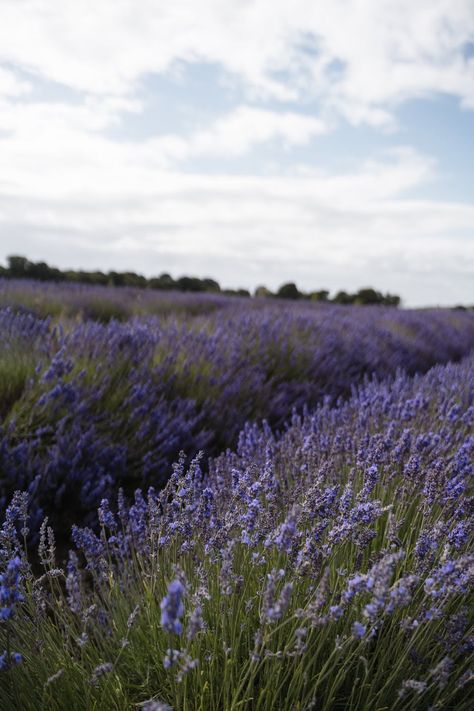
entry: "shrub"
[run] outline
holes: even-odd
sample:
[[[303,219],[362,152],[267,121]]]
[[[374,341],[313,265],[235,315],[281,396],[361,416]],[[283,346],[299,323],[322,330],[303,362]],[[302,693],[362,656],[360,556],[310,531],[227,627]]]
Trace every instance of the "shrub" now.
[[[474,580],[473,521],[468,509],[474,440],[474,360],[432,369],[426,376],[411,379],[400,373],[393,383],[368,384],[339,406],[321,405],[313,414],[295,418],[282,436],[275,436],[268,427],[246,426],[237,449],[216,459],[205,477],[198,459],[186,470],[182,457],[162,492],[135,493],[134,503],[102,501],[98,514],[100,532],[76,527],[66,569],[57,568],[52,532],[43,524],[39,552],[45,574],[34,577],[21,541],[27,537],[26,498],[17,494],[7,511],[0,537],[3,599],[12,610],[0,626],[0,653],[6,653],[0,684],[2,708],[27,710],[166,708],[197,710],[349,709],[470,709],[467,685],[471,680],[472,616],[467,604]]]

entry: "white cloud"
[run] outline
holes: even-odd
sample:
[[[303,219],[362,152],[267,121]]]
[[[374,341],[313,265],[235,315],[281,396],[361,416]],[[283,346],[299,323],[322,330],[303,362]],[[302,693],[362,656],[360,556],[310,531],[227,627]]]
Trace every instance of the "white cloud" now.
[[[243,155],[261,142],[281,138],[288,146],[304,144],[327,129],[319,119],[288,112],[279,113],[243,106],[218,119],[207,127],[185,136],[178,134],[160,135],[140,142],[114,141],[102,132],[128,112],[139,111],[140,104],[125,98],[104,98],[96,97],[78,105],[55,103],[0,103],[0,129],[8,134],[0,139],[1,156],[0,179],[4,194],[56,200],[70,196],[110,196],[115,199],[154,194],[176,184],[205,187],[212,177],[204,175],[178,174],[179,162],[199,157],[223,157]],[[332,176],[323,171],[319,174],[307,165],[304,171],[293,171],[293,177],[283,174],[281,184],[277,175],[267,183],[285,199],[289,195],[294,199],[314,192],[345,207],[364,201],[394,196],[429,179],[433,175],[434,162],[408,147],[400,147],[387,154],[388,161],[380,162],[367,159],[355,174]],[[235,181],[230,177],[221,183],[223,192]],[[253,179],[250,175],[245,184],[250,186]]]
[[[0,67],[0,99],[6,97],[18,97],[27,94],[31,91],[31,83],[18,79],[15,73],[4,68]]]
[[[140,0],[101,0],[2,0],[0,7],[0,60],[82,91],[107,95],[133,92],[140,77],[148,72],[166,72],[174,62],[202,60],[216,63],[241,78],[252,91],[267,93],[282,100],[303,99],[309,96],[318,97],[324,106],[340,112],[356,124],[362,121],[377,125],[390,122],[390,107],[409,97],[444,92],[457,96],[465,105],[474,106],[474,60],[465,58],[462,50],[474,37],[474,6],[471,0],[363,0],[357,2],[344,0],[254,0],[204,0],[198,3],[193,0]]]
[[[0,102],[0,131],[7,132],[7,137],[0,139],[2,162],[0,166],[0,178],[12,193],[24,193],[57,196],[84,189],[92,183],[96,193],[106,192],[149,191],[162,178],[156,171],[177,166],[180,162],[200,157],[233,157],[243,155],[260,143],[280,138],[287,146],[306,144],[313,136],[326,132],[326,127],[319,119],[290,112],[277,113],[248,106],[241,106],[188,136],[177,134],[164,134],[139,142],[114,141],[103,134],[105,130],[122,121],[127,113],[139,111],[141,106],[139,101],[116,97],[91,97],[81,104],[32,102],[26,103]]]
[[[280,112],[270,111],[248,106],[241,106],[229,115],[217,120],[209,129],[197,133],[190,142],[189,149],[190,153],[195,155],[228,156],[245,154],[255,144],[262,143],[279,137],[289,146],[306,144],[312,137],[325,133],[328,129],[325,123],[319,119],[292,112]]]
[[[314,137],[325,133],[330,129],[321,119],[294,112],[277,112],[250,106],[240,106],[210,123],[206,128],[199,129],[187,136],[176,134],[167,134],[158,136],[137,146],[133,146],[132,151],[145,152],[154,157],[161,166],[202,157],[209,158],[231,158],[245,155],[254,147],[273,140],[280,140],[286,148],[304,145]]]
[[[0,104],[0,130],[14,132],[21,140],[28,137],[41,143],[45,138],[49,138],[52,142],[57,134],[68,133],[73,134],[77,132],[100,132],[120,122],[121,115],[126,112],[140,112],[141,105],[139,101],[118,97],[89,97],[79,104],[59,102],[12,102],[5,100]]]

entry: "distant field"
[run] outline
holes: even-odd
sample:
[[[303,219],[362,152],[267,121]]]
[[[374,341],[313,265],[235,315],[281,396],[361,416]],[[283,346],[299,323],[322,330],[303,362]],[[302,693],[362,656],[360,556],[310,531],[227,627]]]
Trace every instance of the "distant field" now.
[[[124,321],[136,316],[193,316],[209,313],[217,309],[227,307],[242,299],[235,297],[231,298],[217,294],[194,294],[179,292],[161,292],[129,287],[111,288],[103,286],[89,286],[77,284],[59,284],[22,280],[0,279],[0,308],[10,307],[15,310],[22,310],[40,318],[50,317],[65,320],[90,320],[106,323],[111,320]]]

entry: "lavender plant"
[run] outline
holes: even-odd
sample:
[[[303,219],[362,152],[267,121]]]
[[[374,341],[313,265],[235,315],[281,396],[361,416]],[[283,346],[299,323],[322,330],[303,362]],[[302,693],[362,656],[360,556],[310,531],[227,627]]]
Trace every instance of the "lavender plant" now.
[[[63,531],[73,523],[90,523],[102,498],[112,496],[120,485],[128,495],[138,486],[163,486],[169,476],[172,463],[184,449],[191,458],[201,449],[211,456],[235,445],[245,422],[265,419],[274,430],[282,428],[292,412],[314,407],[325,398],[350,397],[351,388],[370,376],[393,377],[399,367],[408,373],[426,370],[435,363],[460,358],[474,345],[474,314],[466,312],[397,312],[392,309],[280,304],[277,300],[269,306],[257,300],[241,302],[220,296],[200,295],[195,304],[198,315],[184,320],[143,317],[120,323],[114,319],[106,325],[92,321],[44,321],[24,312],[0,311],[0,328],[3,338],[0,348],[0,506],[5,507],[15,489],[29,491],[38,520],[30,526],[37,529],[44,513]],[[125,308],[140,296],[144,314],[157,299],[172,299],[169,295],[103,290]],[[82,299],[103,297],[82,287],[48,285],[47,292],[81,305]],[[6,293],[12,304],[18,296],[14,289],[31,289],[35,299],[47,296],[32,284],[8,282]],[[176,295],[177,308],[193,306],[190,296]],[[203,313],[212,304],[212,313]]]
[[[17,495],[8,509],[0,537],[0,559],[6,587],[15,594],[14,613],[0,624],[0,651],[8,645],[23,659],[0,672],[2,709],[184,709],[188,710],[353,709],[427,709],[466,711],[470,708],[473,633],[472,594],[474,575],[472,498],[474,399],[474,359],[434,368],[422,377],[399,373],[393,381],[365,383],[346,402],[321,404],[312,414],[294,415],[287,428],[277,435],[267,426],[249,425],[241,432],[237,447],[212,460],[206,470],[199,456],[186,468],[184,455],[174,466],[172,475],[163,490],[136,491],[134,501],[128,505],[123,494],[102,501],[98,513],[99,530],[75,526],[67,569],[57,567],[51,531],[43,525],[41,551],[44,573],[35,575],[27,562],[25,497]],[[8,578],[12,566],[22,574]]]
[[[177,316],[184,317],[210,313],[214,311],[231,305],[234,301],[222,295],[205,293],[198,296],[179,292],[159,292],[128,287],[115,288],[69,283],[48,283],[33,280],[5,279],[0,278],[0,308],[8,308],[42,318],[48,317],[59,318],[63,320],[91,320],[106,324],[112,320],[124,321],[136,316]]]

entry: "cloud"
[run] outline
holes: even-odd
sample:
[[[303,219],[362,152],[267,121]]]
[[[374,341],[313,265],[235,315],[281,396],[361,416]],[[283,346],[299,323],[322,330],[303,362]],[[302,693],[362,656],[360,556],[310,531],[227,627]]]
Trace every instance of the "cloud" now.
[[[18,79],[14,72],[1,67],[0,68],[0,98],[13,97],[18,97],[27,94],[31,91],[31,84],[26,81]]]
[[[74,192],[85,192],[92,184],[94,195],[103,192],[124,194],[153,190],[162,177],[158,171],[176,169],[180,163],[201,157],[210,158],[234,157],[246,154],[256,145],[279,138],[287,147],[306,144],[311,138],[327,131],[326,126],[319,119],[293,112],[279,113],[247,106],[241,106],[190,134],[162,134],[140,142],[114,141],[103,132],[124,120],[127,114],[139,112],[141,105],[139,101],[121,97],[90,97],[78,104],[59,102],[0,102],[0,132],[4,131],[5,137],[0,139],[2,162],[0,166],[0,184],[11,194],[38,194],[57,197]]]
[[[202,131],[193,137],[189,143],[189,151],[191,155],[219,156],[243,155],[254,145],[278,138],[282,139],[288,146],[303,145],[313,137],[328,132],[328,127],[321,119],[292,112],[279,112],[266,110],[248,106],[241,106],[230,114],[218,120],[207,130]]]
[[[355,124],[390,125],[392,107],[408,98],[441,92],[457,96],[465,106],[474,107],[474,58],[464,50],[474,40],[474,6],[471,0],[364,0],[359,2],[312,0],[242,0],[207,0],[197,3],[192,0],[141,0],[139,8],[134,0],[81,0],[3,0],[0,11],[0,60],[82,92],[104,95],[130,94],[136,90],[142,76],[149,73],[165,73],[178,62],[204,61],[218,63],[229,75],[238,77],[254,96],[271,96],[285,102],[317,98],[325,109],[336,112]]]
[[[53,142],[54,138],[64,133],[95,132],[101,132],[119,123],[124,112],[139,112],[142,104],[138,101],[120,97],[89,97],[80,103],[28,101],[24,102],[3,100],[0,104],[0,130],[14,133],[21,140],[28,138],[40,142],[48,138]]]
[[[329,132],[329,126],[318,118],[295,112],[272,111],[251,106],[242,105],[209,123],[206,128],[201,128],[186,136],[178,134],[165,134],[133,146],[132,151],[145,152],[154,157],[159,165],[169,165],[198,158],[233,158],[245,155],[256,146],[272,141],[280,141],[284,148],[306,145],[313,137]]]

